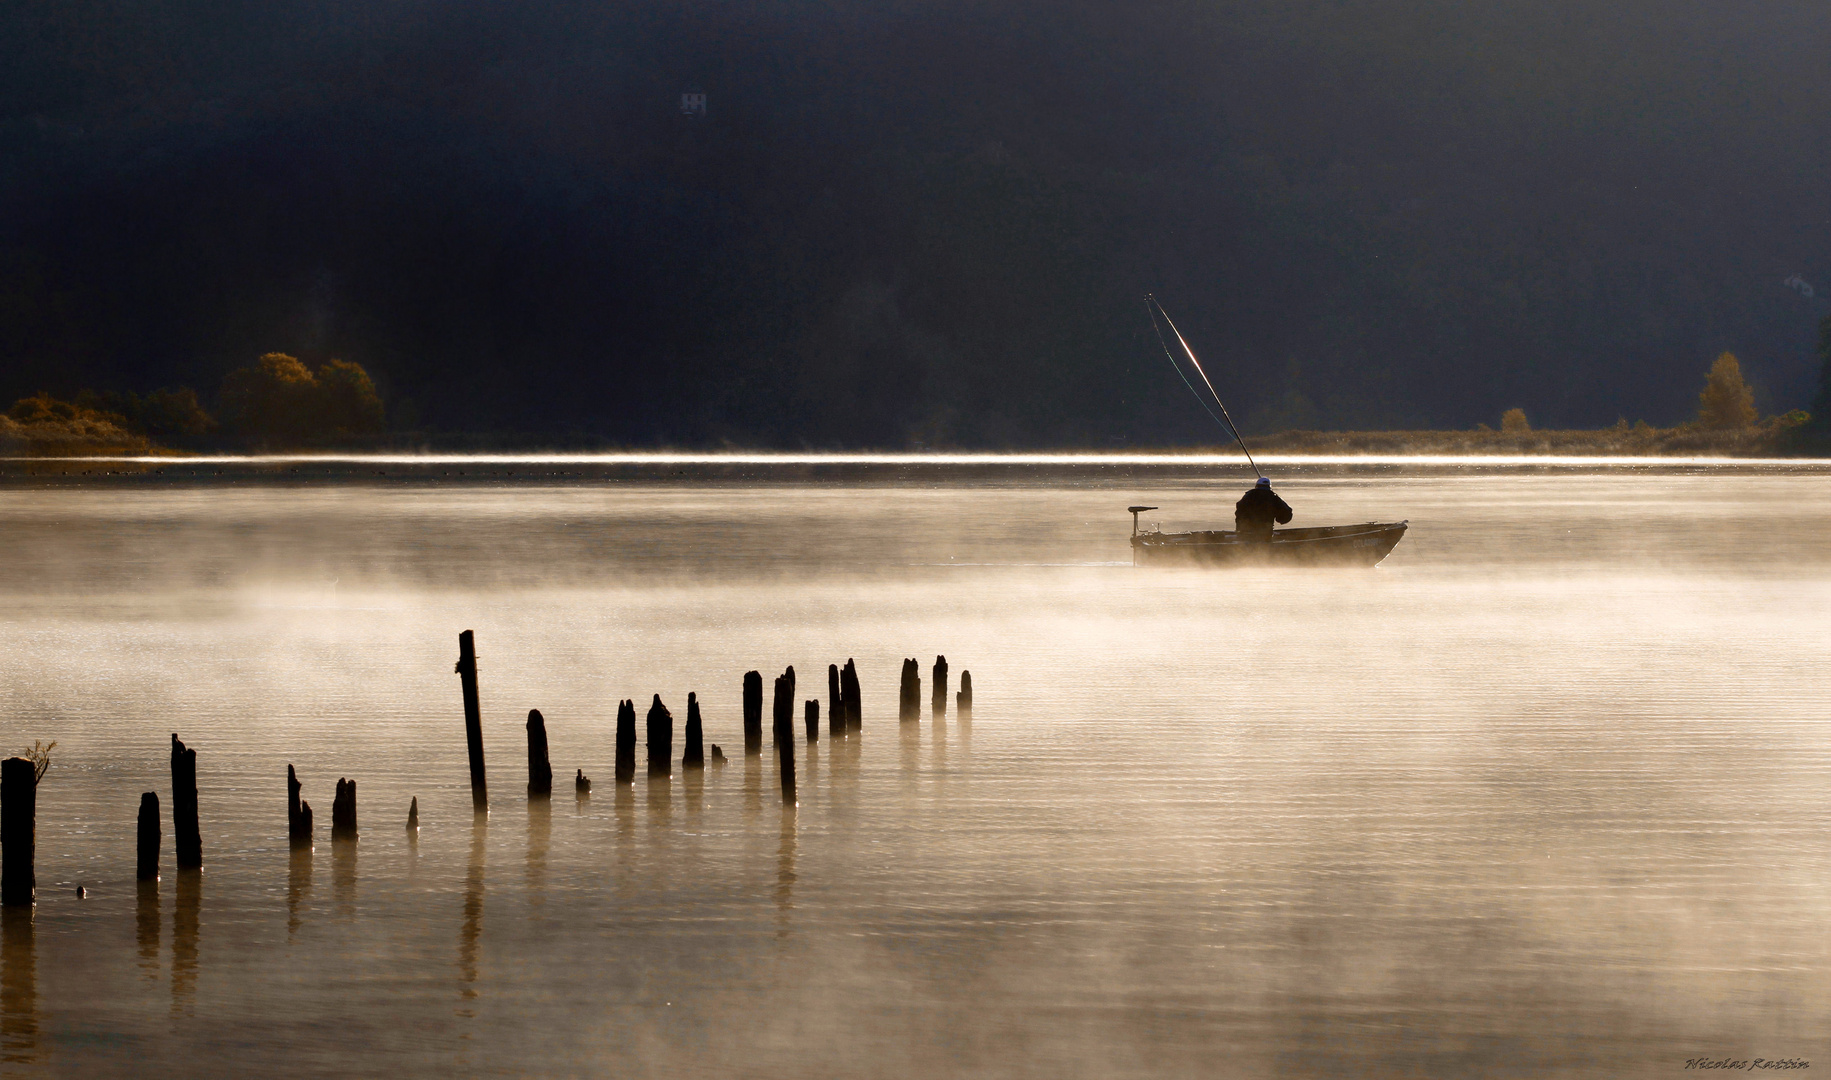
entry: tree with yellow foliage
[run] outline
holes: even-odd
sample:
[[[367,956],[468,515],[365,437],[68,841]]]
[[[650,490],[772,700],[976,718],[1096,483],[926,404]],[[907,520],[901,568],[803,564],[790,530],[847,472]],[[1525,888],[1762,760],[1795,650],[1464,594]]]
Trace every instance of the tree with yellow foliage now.
[[[333,359],[315,371],[293,356],[277,352],[263,355],[255,364],[230,372],[224,379],[220,395],[223,414],[234,430],[251,441],[276,446],[311,444],[380,431],[383,425],[383,406],[370,375],[357,363]]]
[[[1737,356],[1727,351],[1717,357],[1710,370],[1704,390],[1700,394],[1697,425],[1708,430],[1737,430],[1753,426],[1758,420],[1752,389],[1743,381]]]

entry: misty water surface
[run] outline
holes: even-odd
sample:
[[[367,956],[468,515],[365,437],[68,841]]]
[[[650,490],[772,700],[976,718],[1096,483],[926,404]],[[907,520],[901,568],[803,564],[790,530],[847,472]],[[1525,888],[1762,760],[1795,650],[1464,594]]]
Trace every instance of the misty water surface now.
[[[6,923],[0,1030],[5,1060],[68,1075],[475,1074],[858,1076],[1670,1075],[1699,1055],[1827,1060],[1831,691],[1824,674],[1831,498],[1817,468],[1279,470],[1299,525],[1409,518],[1413,532],[1376,571],[1142,571],[1129,565],[1130,502],[1170,530],[1228,521],[1240,469],[603,469],[505,464],[408,470],[349,465],[299,472],[241,464],[92,476],[15,471],[0,488],[0,740],[60,743],[39,795],[38,909]],[[862,736],[799,746],[800,805],[783,808],[772,754],[747,764],[739,728],[742,673],[797,668],[799,698],[826,699],[826,665],[856,657],[865,699]],[[619,792],[611,780],[616,701],[663,696],[680,734],[692,690],[729,765]],[[206,867],[199,880],[172,871],[170,817],[157,895],[134,888],[133,816],[146,789],[169,807],[168,740],[174,730],[198,752]],[[899,662],[940,654],[974,676],[974,718],[897,724]],[[464,628],[477,635],[493,812],[471,815],[455,642]],[[551,805],[528,803],[523,719],[545,713],[557,786]],[[289,762],[318,813],[315,851],[288,854],[284,799]],[[358,779],[361,841],[334,849],[327,832],[337,778]],[[423,828],[414,842],[401,826],[415,796]],[[594,779],[589,801],[571,793],[577,768]]]

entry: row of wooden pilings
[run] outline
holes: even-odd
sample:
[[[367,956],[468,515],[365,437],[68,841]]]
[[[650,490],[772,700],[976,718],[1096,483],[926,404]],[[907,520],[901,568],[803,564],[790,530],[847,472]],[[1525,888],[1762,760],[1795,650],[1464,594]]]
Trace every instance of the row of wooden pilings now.
[[[35,818],[38,766],[29,758],[15,757],[0,762],[0,905],[30,905],[35,897]],[[203,866],[198,803],[196,753],[173,734],[171,740],[172,809],[176,863],[180,871]],[[459,637],[460,655],[455,670],[461,680],[474,810],[487,811],[488,797],[473,631],[465,630]],[[778,755],[784,802],[796,800],[795,729],[796,672],[790,665],[774,682],[772,738]],[[854,660],[828,665],[828,737],[843,738],[862,731],[862,701]],[[137,878],[158,879],[162,838],[160,797],[151,791],[142,794],[137,823]],[[670,776],[674,717],[656,694],[645,718],[648,776]],[[553,781],[544,716],[531,709],[527,721],[530,799],[551,797]],[[633,784],[636,770],[636,710],[632,699],[619,702],[615,741],[615,779],[618,784]],[[754,670],[744,674],[742,686],[744,748],[747,756],[762,755],[762,675]],[[313,837],[313,813],[292,765],[287,766],[289,842],[309,846]],[[353,841],[357,834],[356,780],[337,779],[332,810],[332,841]],[[697,693],[689,693],[681,768],[700,769],[707,765]],[[916,659],[903,660],[899,716],[902,723],[920,720],[921,669]],[[932,714],[939,719],[946,712],[948,663],[938,655],[933,668]],[[801,709],[807,742],[820,740],[820,701],[808,698]],[[959,720],[972,718],[971,672],[962,671],[955,701]],[[590,781],[580,769],[574,780],[579,795],[590,791]],[[410,804],[407,828],[418,828],[417,797]],[[711,746],[713,764],[725,761],[717,744]]]

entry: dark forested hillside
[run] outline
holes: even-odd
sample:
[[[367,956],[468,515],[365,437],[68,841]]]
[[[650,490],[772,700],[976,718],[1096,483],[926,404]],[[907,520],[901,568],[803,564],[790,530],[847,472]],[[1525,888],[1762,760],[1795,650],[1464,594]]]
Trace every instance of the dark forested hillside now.
[[[1808,404],[1817,380],[1812,328],[1831,307],[1831,23],[1820,0],[1674,4],[1660,0],[1069,0],[843,0],[814,4],[399,0],[17,0],[0,8],[0,397],[192,385],[211,398],[227,372],[270,352],[358,362],[377,378],[396,429],[506,433],[525,440],[836,447],[1101,445],[1213,438],[1152,340],[1140,296],[1154,290],[1177,316],[1249,427],[1469,426],[1519,406],[1541,427],[1687,416],[1713,356],[1733,349],[1767,413]],[[705,117],[680,112],[687,90],[708,95]]]

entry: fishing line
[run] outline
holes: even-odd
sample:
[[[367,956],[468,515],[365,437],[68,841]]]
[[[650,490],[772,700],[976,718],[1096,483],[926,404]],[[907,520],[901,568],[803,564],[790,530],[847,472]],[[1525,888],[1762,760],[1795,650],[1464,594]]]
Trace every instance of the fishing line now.
[[[1226,408],[1189,345],[1168,314],[1151,294],[1146,294],[1147,311],[1151,316],[1154,330],[1166,355],[1182,380],[1203,407],[1218,424],[1223,423],[1208,406],[1183,373],[1171,354],[1156,322],[1156,315],[1161,313],[1165,323],[1169,325],[1186,355],[1203,380],[1225,420],[1223,429],[1230,431],[1258,476],[1263,477],[1263,472],[1258,467]]]

